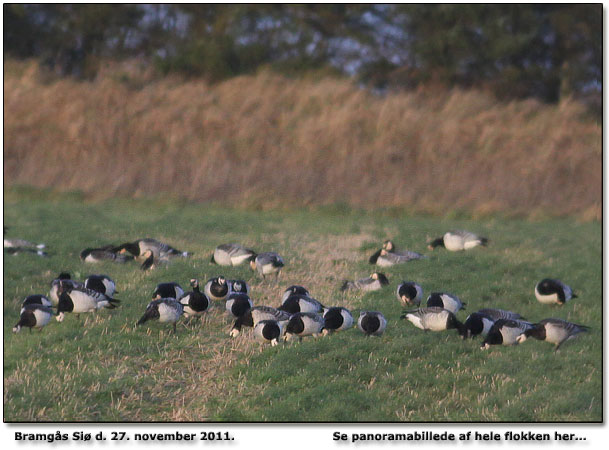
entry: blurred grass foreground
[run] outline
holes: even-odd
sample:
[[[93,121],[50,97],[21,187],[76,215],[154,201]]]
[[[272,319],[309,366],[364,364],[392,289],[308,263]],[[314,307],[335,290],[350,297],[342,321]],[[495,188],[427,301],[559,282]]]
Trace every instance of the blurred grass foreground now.
[[[194,201],[230,202],[235,205],[261,207],[346,203],[360,208],[401,207],[414,211],[441,214],[457,210],[483,215],[500,212],[510,215],[577,215],[586,220],[601,218],[602,154],[602,128],[577,101],[566,99],[551,105],[533,99],[502,101],[482,91],[458,89],[423,89],[378,96],[345,78],[332,76],[290,78],[265,69],[212,84],[202,80],[172,76],[147,79],[125,64],[100,71],[94,81],[83,82],[68,78],[46,77],[34,61],[5,60],[4,107],[4,185],[30,185],[102,195],[142,196],[164,194]]]

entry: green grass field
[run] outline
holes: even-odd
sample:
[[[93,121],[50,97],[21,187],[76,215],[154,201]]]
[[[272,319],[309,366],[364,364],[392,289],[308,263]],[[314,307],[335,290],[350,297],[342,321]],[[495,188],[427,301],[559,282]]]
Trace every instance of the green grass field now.
[[[565,421],[600,421],[602,417],[602,317],[601,224],[559,220],[536,222],[496,219],[475,222],[460,218],[413,217],[396,210],[365,212],[338,207],[307,211],[249,211],[158,200],[89,201],[78,195],[6,188],[3,219],[10,228],[7,236],[46,243],[51,256],[47,259],[25,254],[4,257],[4,418],[8,421]],[[158,282],[177,281],[187,289],[189,278],[198,277],[202,283],[217,274],[249,281],[255,305],[279,306],[283,289],[292,284],[304,284],[321,303],[348,307],[356,314],[361,309],[382,310],[389,322],[383,337],[367,338],[356,329],[317,339],[312,338],[271,348],[254,340],[250,328],[233,340],[228,335],[231,325],[222,305],[215,305],[203,321],[179,322],[177,336],[161,323],[134,328]],[[442,333],[424,332],[398,319],[402,309],[395,296],[396,284],[404,278],[420,282],[426,294],[442,290],[456,294],[469,305],[459,318],[484,306],[515,310],[532,321],[554,316],[592,327],[591,332],[565,344],[559,354],[547,343],[529,339],[524,345],[480,351],[480,340],[461,341],[454,330]],[[93,315],[68,316],[62,324],[54,320],[40,332],[11,333],[25,295],[48,292],[50,282],[60,271],[68,271],[79,280],[92,273],[104,273],[116,280],[122,306]],[[195,255],[149,272],[142,272],[137,264],[84,264],[77,257],[83,248],[132,240],[151,236]],[[428,253],[430,258],[386,269],[391,285],[381,291],[367,294],[338,292],[342,280],[365,277],[374,270],[366,261],[385,238],[393,238],[400,247]],[[259,280],[247,266],[224,269],[208,262],[215,245],[236,241],[260,251],[277,250],[287,262],[279,282]],[[490,237],[490,246],[462,253],[427,252],[425,241],[453,228],[465,228]],[[548,276],[563,279],[580,295],[563,307],[541,305],[532,294],[537,281]]]

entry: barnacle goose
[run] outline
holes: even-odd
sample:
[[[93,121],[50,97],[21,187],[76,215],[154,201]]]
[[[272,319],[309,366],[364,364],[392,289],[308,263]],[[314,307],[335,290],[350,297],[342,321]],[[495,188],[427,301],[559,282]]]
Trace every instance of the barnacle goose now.
[[[98,309],[104,308],[113,309],[117,307],[120,300],[109,297],[93,290],[82,287],[75,287],[68,281],[61,281],[59,287],[59,300],[56,320],[60,322],[64,321],[64,315],[66,312],[75,313],[78,317],[80,313],[94,312]]]
[[[351,313],[347,308],[341,307],[332,307],[324,309],[323,317],[325,321],[325,327],[323,333],[327,334],[332,332],[346,330],[350,328],[354,325],[354,319]]]
[[[341,291],[353,289],[358,289],[366,291],[372,291],[381,289],[384,286],[389,284],[389,281],[386,276],[382,273],[374,272],[370,277],[357,280],[353,281],[344,281],[341,287]]]
[[[153,299],[168,298],[179,299],[183,296],[184,292],[183,288],[176,282],[167,282],[165,283],[159,283],[153,292],[152,297]]]
[[[199,283],[197,279],[191,279],[190,284],[193,290],[178,298],[179,302],[183,305],[184,310],[184,314],[186,317],[197,316],[201,316],[206,311],[207,311],[210,305],[210,300],[204,293],[200,292]]]
[[[428,244],[428,248],[432,250],[439,246],[445,248],[450,251],[458,251],[470,249],[480,245],[486,246],[488,242],[487,238],[479,236],[471,232],[462,230],[458,230],[454,231],[450,231],[446,233],[441,237],[434,240]]]
[[[458,297],[452,294],[435,292],[430,294],[427,300],[427,307],[440,307],[455,313],[461,309],[464,309],[464,305],[467,303],[462,302]]]
[[[360,314],[357,325],[360,330],[368,336],[378,336],[382,335],[386,327],[387,322],[383,314],[379,312],[375,311],[361,311]]]
[[[58,294],[60,284],[62,281],[75,287],[84,287],[84,283],[71,279],[71,275],[66,272],[61,272],[56,279],[52,280],[51,284],[51,288],[49,293],[49,297],[53,306],[57,305],[59,301],[59,292]]]
[[[535,290],[535,295],[538,301],[545,304],[557,304],[562,305],[573,298],[577,298],[570,287],[559,280],[546,278],[537,283]]]
[[[499,319],[493,324],[481,346],[482,350],[488,349],[492,345],[515,345],[519,343],[518,337],[532,327],[532,324],[524,321],[507,319]]]
[[[127,252],[131,253],[136,258],[145,256],[144,255],[147,251],[151,251],[155,260],[179,256],[186,257],[190,256],[190,252],[184,252],[176,249],[167,244],[151,238],[146,238],[142,239],[139,239],[133,242],[121,244],[113,249],[116,252],[123,254]]]
[[[401,303],[404,307],[409,306],[415,305],[419,306],[421,302],[423,294],[423,290],[421,286],[414,282],[410,282],[404,281],[398,285],[396,293],[397,298]]]
[[[25,298],[22,303],[22,311],[25,306],[30,305],[39,305],[49,307],[53,307],[52,303],[46,296],[38,294],[33,294],[35,295],[30,295]]]
[[[554,351],[558,351],[563,343],[574,338],[579,334],[589,330],[589,326],[579,325],[564,320],[553,318],[550,318],[542,320],[526,330],[517,338],[519,343],[525,342],[528,337],[532,337],[539,340],[544,340],[555,345]]]
[[[321,313],[324,307],[320,302],[313,298],[303,295],[294,294],[286,298],[278,309],[293,314],[301,312]]]
[[[310,295],[309,291],[305,288],[302,286],[296,285],[292,285],[285,290],[282,297],[282,302],[285,302],[286,299],[292,295],[295,294],[309,297]]]
[[[272,274],[276,274],[276,278],[278,278],[285,264],[282,258],[278,253],[272,252],[265,252],[257,255],[254,259],[250,260],[250,265],[251,269],[255,271],[264,278],[268,275]]]
[[[275,346],[278,345],[280,337],[283,335],[286,322],[279,322],[275,320],[261,320],[255,325],[254,330],[254,335],[258,337],[261,340],[271,343],[271,346]]]
[[[102,262],[107,261],[120,263],[124,263],[128,261],[133,259],[133,256],[129,255],[115,253],[113,250],[113,245],[103,247],[99,248],[88,248],[83,250],[80,254],[80,258],[83,262],[92,263]]]
[[[244,247],[238,244],[223,244],[216,247],[212,256],[210,262],[223,266],[236,266],[242,264],[247,261],[249,261],[256,256],[256,252],[250,249]]]
[[[106,275],[98,275],[92,274],[87,277],[84,282],[84,287],[91,289],[111,297],[116,293],[116,284],[111,278]]]
[[[176,324],[184,311],[184,306],[174,298],[162,298],[151,301],[148,305],[144,314],[138,321],[136,325],[141,325],[150,320],[157,320],[162,323],[172,323],[174,333],[176,333]]]
[[[229,291],[232,293],[241,293],[249,295],[250,291],[250,288],[248,284],[243,280],[227,280],[227,282],[229,286]]]
[[[207,281],[204,290],[205,294],[212,300],[218,301],[226,299],[229,294],[229,284],[224,276],[218,276]]]
[[[286,337],[291,336],[297,336],[300,338],[307,336],[319,336],[325,328],[325,319],[320,315],[316,313],[306,312],[301,312],[294,314],[290,317],[285,329]]]
[[[399,318],[408,320],[415,326],[426,331],[443,331],[453,329],[462,330],[463,324],[458,320],[453,312],[439,307],[428,307],[404,312]]]
[[[20,318],[17,324],[13,328],[13,333],[18,333],[22,327],[27,327],[31,330],[33,328],[37,328],[40,330],[49,323],[53,314],[51,307],[40,304],[27,304],[20,310]]]
[[[228,297],[225,305],[227,312],[235,318],[238,318],[244,315],[247,311],[253,307],[253,303],[251,299],[247,294],[239,293],[231,293]]]
[[[268,306],[256,306],[247,310],[244,314],[237,318],[229,334],[233,337],[237,336],[243,326],[252,327],[262,320],[275,320],[279,322],[285,322],[289,320],[291,315],[290,314]]]

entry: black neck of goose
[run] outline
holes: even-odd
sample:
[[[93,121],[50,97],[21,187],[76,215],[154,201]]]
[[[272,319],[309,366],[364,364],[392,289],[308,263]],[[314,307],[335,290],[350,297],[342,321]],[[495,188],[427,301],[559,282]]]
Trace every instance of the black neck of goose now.
[[[438,238],[434,240],[429,244],[432,248],[435,248],[439,246],[442,247],[444,247],[444,243],[443,238]]]
[[[379,257],[381,253],[382,249],[380,249],[372,255],[369,259],[369,263],[373,265],[376,264]]]

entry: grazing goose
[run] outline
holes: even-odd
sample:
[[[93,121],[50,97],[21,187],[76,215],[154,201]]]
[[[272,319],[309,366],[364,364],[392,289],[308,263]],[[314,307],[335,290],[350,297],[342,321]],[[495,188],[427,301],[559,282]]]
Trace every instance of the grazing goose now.
[[[311,335],[315,337],[319,336],[325,328],[325,319],[320,315],[316,313],[302,312],[291,315],[285,329],[286,337],[291,336],[297,336],[300,338]]]
[[[578,297],[572,291],[571,287],[556,279],[543,279],[535,286],[535,295],[538,301],[544,304],[557,304],[562,305],[571,299]]]
[[[262,320],[257,323],[254,328],[254,335],[263,341],[270,342],[272,347],[278,345],[280,337],[282,336],[286,322],[279,322],[275,320]]]
[[[421,308],[411,311],[406,311],[399,317],[402,319],[406,319],[418,328],[425,330],[438,331],[443,331],[451,329],[456,329],[460,332],[463,328],[463,324],[458,320],[453,312],[439,307],[428,307],[426,308]]]
[[[467,231],[459,230],[446,232],[443,237],[438,238],[429,243],[428,248],[433,251],[437,246],[444,247],[450,251],[461,251],[470,249],[480,245],[486,246],[488,242],[488,239]]]
[[[85,280],[84,287],[91,289],[111,297],[116,293],[116,285],[114,281],[106,275],[89,275]]]
[[[167,282],[165,283],[159,283],[153,292],[152,297],[154,299],[168,298],[179,299],[184,295],[184,291],[182,287],[176,282]]]
[[[122,254],[128,252],[137,258],[148,257],[143,255],[148,251],[152,252],[154,260],[165,259],[178,256],[185,257],[191,256],[189,252],[183,252],[157,240],[149,238],[139,239],[130,243],[125,243],[113,248],[113,251]]]
[[[78,317],[80,313],[94,312],[98,309],[105,308],[112,309],[116,308],[120,300],[109,297],[93,290],[82,287],[74,287],[69,281],[61,280],[59,288],[59,300],[56,320],[60,322],[64,321],[64,315],[66,312],[75,313]]]
[[[249,286],[245,281],[241,280],[228,280],[227,282],[229,286],[229,291],[232,293],[240,293],[249,295],[250,291],[250,287]]]
[[[464,328],[460,333],[463,339],[480,335],[486,338],[493,324],[499,319],[516,320],[520,320],[524,318],[521,315],[514,312],[500,309],[485,308],[469,315],[464,323]]]
[[[409,306],[415,305],[419,306],[421,302],[423,294],[423,290],[421,286],[414,282],[408,282],[404,281],[398,285],[396,293],[397,298],[401,303],[404,307]]]
[[[482,350],[488,349],[492,345],[514,345],[519,344],[518,337],[532,327],[530,323],[518,320],[500,319],[493,324],[481,346]]]
[[[253,303],[251,299],[247,294],[237,293],[231,293],[228,297],[227,301],[225,306],[228,313],[232,315],[234,318],[238,318],[244,315],[247,311],[253,307]]]
[[[382,248],[369,258],[369,263],[378,265],[382,267],[387,267],[413,260],[426,258],[426,256],[416,252],[404,250],[402,251],[397,250],[392,240],[388,240],[383,243]]]
[[[291,314],[302,312],[321,313],[324,307],[320,302],[313,298],[306,296],[302,295],[294,294],[285,299],[285,300],[282,304],[278,309],[287,312]]]
[[[275,320],[279,322],[287,322],[290,318],[290,314],[268,306],[257,306],[249,309],[242,315],[237,318],[230,332],[230,336],[233,337],[237,336],[243,326],[252,327],[262,320]]]
[[[345,330],[350,328],[353,326],[354,322],[353,316],[349,310],[343,307],[331,307],[325,309],[323,316],[325,323],[325,328],[323,333],[327,334],[332,332]]]
[[[461,309],[467,304],[462,302],[458,297],[452,294],[444,293],[439,293],[431,293],[427,300],[427,307],[440,307],[455,313]]]
[[[530,328],[524,331],[518,338],[518,343],[523,343],[529,336],[539,340],[544,340],[556,345],[554,351],[558,351],[561,345],[565,342],[576,337],[580,333],[589,331],[589,327],[583,325],[579,325],[559,319],[553,318],[540,320],[540,322],[535,324]]]
[[[22,310],[28,305],[39,305],[49,307],[53,307],[52,303],[46,296],[38,294],[33,294],[35,295],[30,295],[26,297],[22,303]]]
[[[265,252],[257,255],[254,259],[250,260],[250,266],[252,270],[256,271],[264,278],[270,274],[276,274],[276,278],[277,280],[285,263],[279,254],[272,252]]]
[[[37,328],[40,330],[50,322],[53,312],[50,307],[39,304],[27,304],[20,310],[20,320],[13,328],[13,333],[18,333],[22,327],[27,327],[31,330],[33,328]]]
[[[174,298],[161,298],[152,301],[148,304],[144,314],[137,323],[138,326],[143,324],[149,320],[157,320],[162,323],[172,323],[174,334],[177,332],[176,328],[176,324],[184,311],[183,305]]]
[[[118,254],[113,251],[113,247],[112,245],[99,248],[88,248],[83,250],[80,254],[80,258],[83,262],[92,263],[102,262],[107,261],[120,263],[124,263],[128,261],[133,259],[133,256],[122,254]]]
[[[353,289],[358,289],[366,291],[372,291],[381,289],[384,286],[389,284],[389,281],[385,275],[381,273],[376,272],[372,274],[371,273],[370,277],[357,280],[353,281],[345,281],[341,287],[341,291]]]
[[[57,306],[59,302],[59,286],[62,281],[75,287],[79,287],[80,288],[84,287],[84,283],[71,279],[71,275],[67,272],[63,272],[58,275],[56,279],[52,280],[51,284],[51,288],[49,293],[49,297],[53,306]]]
[[[297,285],[292,285],[285,290],[282,297],[282,302],[285,302],[287,298],[294,294],[304,296],[310,297],[310,295],[309,291],[305,288],[301,286]]]
[[[229,294],[229,286],[224,276],[220,276],[208,280],[204,288],[205,294],[212,300],[219,301],[223,300],[227,298]]]
[[[207,311],[210,305],[210,300],[204,293],[200,292],[199,283],[197,279],[191,279],[190,284],[193,289],[192,291],[185,294],[178,298],[180,303],[183,305],[184,313],[185,317],[200,316],[206,311]]]
[[[360,314],[357,325],[360,330],[368,336],[378,336],[382,335],[386,327],[387,322],[385,318],[382,313],[375,311],[361,311]]]
[[[244,247],[238,244],[222,244],[215,249],[210,262],[223,266],[236,266],[242,264],[247,261],[249,261],[256,256],[256,252],[250,249]]]

